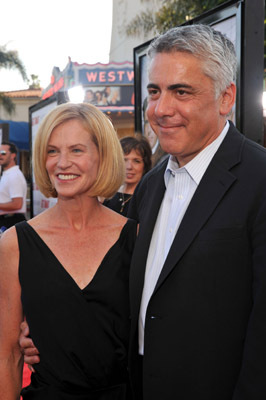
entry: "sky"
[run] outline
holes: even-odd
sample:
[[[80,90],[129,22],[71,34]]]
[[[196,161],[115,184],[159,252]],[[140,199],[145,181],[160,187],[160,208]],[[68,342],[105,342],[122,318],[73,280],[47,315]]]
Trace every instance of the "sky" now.
[[[112,19],[112,0],[8,0],[1,3],[0,46],[6,45],[7,50],[17,50],[19,56],[25,67],[29,79],[31,74],[38,75],[42,89],[49,85],[54,65],[59,67],[61,71],[67,66],[69,56],[73,62],[93,64],[99,62],[108,64],[111,37]],[[29,87],[17,72],[0,69],[0,91],[8,91],[25,89]]]

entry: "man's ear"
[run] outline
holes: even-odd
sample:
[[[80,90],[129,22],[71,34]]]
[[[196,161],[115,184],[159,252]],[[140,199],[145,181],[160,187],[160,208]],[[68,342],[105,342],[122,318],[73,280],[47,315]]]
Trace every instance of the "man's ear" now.
[[[236,95],[236,85],[232,82],[222,93],[220,96],[221,96],[220,103],[220,114],[223,115],[228,115],[232,109],[235,103]]]
[[[15,153],[11,153],[11,157],[14,162],[16,158],[16,154]]]

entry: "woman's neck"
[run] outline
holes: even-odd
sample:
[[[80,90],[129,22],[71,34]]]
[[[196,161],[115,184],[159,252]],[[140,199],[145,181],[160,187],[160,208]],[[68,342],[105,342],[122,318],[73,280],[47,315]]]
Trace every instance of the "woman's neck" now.
[[[137,185],[138,184],[129,184],[125,183],[122,188],[122,192],[125,194],[133,194]]]
[[[93,224],[98,220],[101,207],[99,202],[96,197],[91,198],[87,197],[88,198],[68,199],[59,199],[54,209],[55,213],[55,218],[58,218],[70,227],[72,227],[77,230],[81,230],[87,226]]]

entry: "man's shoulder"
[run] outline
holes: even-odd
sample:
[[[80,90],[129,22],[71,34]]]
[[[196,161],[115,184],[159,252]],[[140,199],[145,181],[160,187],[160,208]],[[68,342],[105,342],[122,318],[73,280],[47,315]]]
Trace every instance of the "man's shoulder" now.
[[[258,168],[261,169],[263,168],[266,172],[266,148],[252,140],[248,138],[244,137],[243,144],[242,157],[242,161],[248,163],[250,169],[254,169]]]
[[[263,160],[266,160],[266,148],[252,140],[245,137],[245,142],[246,150],[249,152],[255,153],[259,156],[261,156]]]
[[[4,170],[3,175],[8,176],[12,175],[16,175],[22,173],[18,165],[14,165],[8,168],[9,169]]]
[[[10,169],[10,176],[11,174],[15,177],[23,177],[21,178],[25,179],[25,177],[23,173],[19,167],[18,165],[15,166]]]
[[[147,173],[146,173],[142,179],[142,182],[146,182],[150,180],[151,179],[156,178],[159,176],[164,174],[168,162],[169,156],[167,156],[164,160],[155,166]]]
[[[162,162],[158,165],[152,168],[149,172],[145,174],[139,183],[134,193],[137,196],[143,196],[143,195],[147,188],[148,186],[151,190],[153,186],[154,187],[155,183],[159,180],[163,180],[164,178],[164,174],[168,162],[168,158]]]
[[[133,219],[139,221],[139,217],[141,210],[145,209],[150,202],[150,196],[159,189],[159,190],[163,190],[164,174],[168,161],[168,158],[144,175],[144,176],[135,189],[133,197],[130,202],[129,210],[127,215]]]
[[[230,122],[230,128],[225,138],[224,142],[221,146],[221,151],[224,155],[225,152],[230,157],[234,157],[238,158],[242,162],[246,162],[250,163],[250,167],[257,165],[262,165],[266,164],[266,148],[252,140],[248,138],[243,134]]]
[[[5,171],[4,170],[5,174],[3,174],[4,180],[6,184],[8,186],[16,184],[16,185],[20,185],[24,187],[28,186],[27,185],[27,182],[23,173],[18,166],[15,166]]]

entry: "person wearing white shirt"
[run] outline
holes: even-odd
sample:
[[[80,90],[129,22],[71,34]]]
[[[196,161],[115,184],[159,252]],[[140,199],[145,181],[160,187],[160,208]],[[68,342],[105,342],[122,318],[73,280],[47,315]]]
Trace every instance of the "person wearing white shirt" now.
[[[139,221],[139,233],[132,258],[130,280],[131,328],[129,367],[136,400],[240,400],[247,399],[258,400],[266,398],[266,318],[266,150],[243,136],[228,119],[235,102],[236,90],[235,82],[236,62],[234,46],[224,35],[205,25],[190,25],[171,29],[151,42],[148,50],[149,70],[147,117],[153,130],[158,136],[162,149],[171,156],[148,173],[139,184],[132,198],[128,216]]]
[[[3,142],[0,146],[0,164],[2,171],[0,182],[0,228],[3,230],[12,226],[16,223],[25,220],[26,208],[27,182],[22,172],[16,164],[17,148],[12,142]]]

